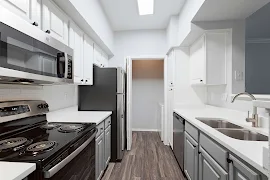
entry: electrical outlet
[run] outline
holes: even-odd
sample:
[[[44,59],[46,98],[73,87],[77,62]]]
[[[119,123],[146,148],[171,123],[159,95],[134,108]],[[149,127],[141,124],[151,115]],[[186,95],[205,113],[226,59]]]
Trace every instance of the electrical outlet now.
[[[68,97],[68,95],[65,91],[64,96],[66,100]]]
[[[222,101],[227,102],[228,96],[228,94],[227,93],[223,93],[222,96]]]

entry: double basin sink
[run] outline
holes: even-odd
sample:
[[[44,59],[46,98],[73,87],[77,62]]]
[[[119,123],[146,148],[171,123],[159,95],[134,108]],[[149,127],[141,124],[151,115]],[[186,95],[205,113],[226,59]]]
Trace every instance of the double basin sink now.
[[[241,140],[250,141],[268,141],[268,137],[264,135],[251,131],[240,126],[234,124],[227,121],[218,119],[200,118],[196,118],[196,119],[209,126],[215,129],[223,134],[232,138]]]

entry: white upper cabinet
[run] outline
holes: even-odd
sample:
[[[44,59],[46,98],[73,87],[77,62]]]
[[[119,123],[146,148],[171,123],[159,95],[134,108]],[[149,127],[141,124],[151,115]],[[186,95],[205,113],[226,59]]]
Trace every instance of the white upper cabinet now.
[[[93,70],[94,52],[94,43],[88,36],[84,35],[84,56],[83,71],[84,81],[85,85],[93,85]]]
[[[100,67],[102,67],[102,56],[100,48],[96,45],[94,45],[94,64]]]
[[[68,45],[68,18],[66,14],[52,2],[49,0],[43,0],[42,3],[43,12],[42,19],[42,28],[44,31],[60,41]]]
[[[30,22],[30,18],[31,11],[30,7],[31,3],[32,0],[1,0],[0,3],[6,8],[18,15],[26,20]]]
[[[30,23],[31,23],[39,27],[41,27],[41,0],[0,0],[0,5],[1,5],[12,12],[16,14]]]
[[[227,31],[217,31],[213,32],[207,32],[200,38],[191,45],[190,50],[190,80],[192,85],[222,85],[226,84],[226,53],[227,53],[226,49],[227,43],[226,45]]]
[[[76,26],[75,23],[71,22],[70,21],[69,36],[69,45],[73,50],[73,60],[74,68],[73,66],[74,74],[74,82],[79,84],[84,82],[83,75],[83,68],[82,70],[83,64],[83,34],[82,30],[78,29],[80,28]]]
[[[97,45],[94,45],[94,64],[100,67],[108,67],[108,59],[109,61],[108,55],[103,52]]]
[[[107,53],[106,55],[103,51],[102,56],[102,61],[103,67],[108,67],[109,62],[108,58],[109,60]]]

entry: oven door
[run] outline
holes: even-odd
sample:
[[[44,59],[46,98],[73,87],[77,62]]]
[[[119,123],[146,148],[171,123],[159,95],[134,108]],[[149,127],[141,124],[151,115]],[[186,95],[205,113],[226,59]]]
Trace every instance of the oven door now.
[[[82,179],[95,180],[95,140],[96,132],[89,138],[72,153],[53,167],[48,170],[44,170],[44,177],[45,179],[56,180],[65,180]]]
[[[10,20],[0,17],[0,77],[5,77],[27,79],[31,79],[33,80],[28,82],[42,81],[46,82],[64,82],[68,79],[72,79],[72,76],[67,75],[69,72],[72,73],[72,56],[73,52],[70,48],[54,39],[50,37],[46,33],[35,27],[28,24],[23,24],[18,20],[14,16],[15,19]],[[11,23],[14,21],[18,21],[18,25]],[[4,16],[12,16],[11,14],[7,14]],[[0,16],[1,16],[2,12],[1,11]],[[70,70],[67,68],[71,68]]]

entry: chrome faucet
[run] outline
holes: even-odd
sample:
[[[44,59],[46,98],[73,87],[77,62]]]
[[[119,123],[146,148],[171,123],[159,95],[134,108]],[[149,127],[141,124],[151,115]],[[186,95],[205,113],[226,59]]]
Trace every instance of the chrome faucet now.
[[[248,117],[246,119],[247,122],[252,122],[252,127],[258,127],[259,116],[258,115],[257,111],[257,107],[253,106],[253,111],[251,119],[249,116],[249,110],[248,113]],[[231,102],[232,104],[236,99],[236,98],[242,95],[246,95],[250,97],[252,100],[256,100],[256,99],[253,95],[246,92],[242,92],[244,93],[240,93],[234,96]]]

